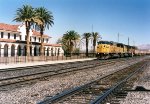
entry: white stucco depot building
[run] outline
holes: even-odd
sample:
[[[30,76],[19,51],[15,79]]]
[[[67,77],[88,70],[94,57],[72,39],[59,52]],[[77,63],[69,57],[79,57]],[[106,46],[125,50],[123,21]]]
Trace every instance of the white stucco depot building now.
[[[26,56],[26,34],[25,25],[12,25],[8,24],[0,23],[0,57],[5,57],[22,56]],[[58,56],[63,55],[62,52],[63,54],[62,46],[59,44],[50,44],[51,40],[50,42],[51,37],[47,35],[44,34],[43,36],[44,44],[44,55],[47,56]],[[40,52],[40,43],[41,39],[40,32],[34,31],[36,30],[31,29],[29,34],[30,36],[30,55],[33,56],[39,56]]]

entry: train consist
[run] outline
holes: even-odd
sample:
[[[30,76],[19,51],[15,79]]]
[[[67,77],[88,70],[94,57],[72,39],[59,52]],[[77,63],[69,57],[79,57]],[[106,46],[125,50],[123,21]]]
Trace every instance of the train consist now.
[[[141,51],[136,48],[138,47],[127,45],[124,44],[111,41],[99,41],[97,45],[96,53],[97,51],[96,55],[98,58],[105,59],[115,57],[125,57],[137,55],[147,54],[147,52]]]

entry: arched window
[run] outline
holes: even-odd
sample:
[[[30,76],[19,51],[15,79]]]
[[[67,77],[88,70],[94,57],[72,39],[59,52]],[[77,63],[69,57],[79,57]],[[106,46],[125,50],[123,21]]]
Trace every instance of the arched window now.
[[[23,56],[26,56],[26,48],[27,50],[26,46],[24,46],[23,51]]]
[[[47,49],[47,56],[49,56],[49,46]]]
[[[17,55],[20,56],[21,56],[21,47],[22,46],[18,45],[17,50]]]
[[[15,45],[12,45],[11,48],[11,56],[15,56]]]
[[[6,43],[4,46],[4,57],[8,57],[8,45]]]

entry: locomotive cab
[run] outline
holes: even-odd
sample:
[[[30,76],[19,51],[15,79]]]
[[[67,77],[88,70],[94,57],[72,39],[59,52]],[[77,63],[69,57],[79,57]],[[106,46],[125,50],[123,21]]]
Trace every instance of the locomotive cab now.
[[[104,57],[108,56],[108,55],[110,52],[111,42],[107,41],[99,41],[97,47],[97,57],[101,57],[101,59],[104,55]]]
[[[99,43],[98,41],[97,49],[97,53],[109,53],[110,49],[110,42],[106,41],[100,41]]]

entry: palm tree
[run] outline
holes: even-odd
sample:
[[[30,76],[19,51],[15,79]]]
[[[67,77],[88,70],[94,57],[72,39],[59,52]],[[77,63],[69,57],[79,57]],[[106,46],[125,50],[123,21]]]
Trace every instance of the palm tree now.
[[[75,47],[76,48],[77,41],[80,39],[80,35],[76,32],[73,30],[72,31],[68,31],[63,35],[62,39],[62,43],[64,48],[67,53],[70,52],[68,53],[73,53],[71,52],[75,49],[72,49]]]
[[[86,41],[86,56],[88,56],[88,50],[89,40],[91,36],[91,33],[85,33],[84,32],[83,37]]]
[[[33,6],[27,5],[23,5],[23,7],[22,8],[18,8],[17,11],[16,15],[13,21],[20,22],[26,23],[25,24],[26,29],[27,43],[27,56],[30,56],[30,39],[29,32],[31,28],[31,27],[36,19],[35,17],[35,13],[33,8],[31,7]]]
[[[101,37],[98,32],[92,32],[93,44],[93,53],[95,53],[95,49],[96,45],[98,39],[101,38]]]
[[[36,29],[40,30],[41,38],[41,49],[40,47],[41,50],[40,51],[41,55],[44,55],[43,52],[44,54],[43,50],[44,46],[43,42],[44,44],[43,39],[43,34],[45,30],[45,28],[49,29],[49,26],[53,26],[51,25],[55,23],[53,21],[54,19],[52,13],[53,12],[48,11],[46,8],[42,7],[38,8],[35,9],[36,15],[39,21],[36,22]]]

